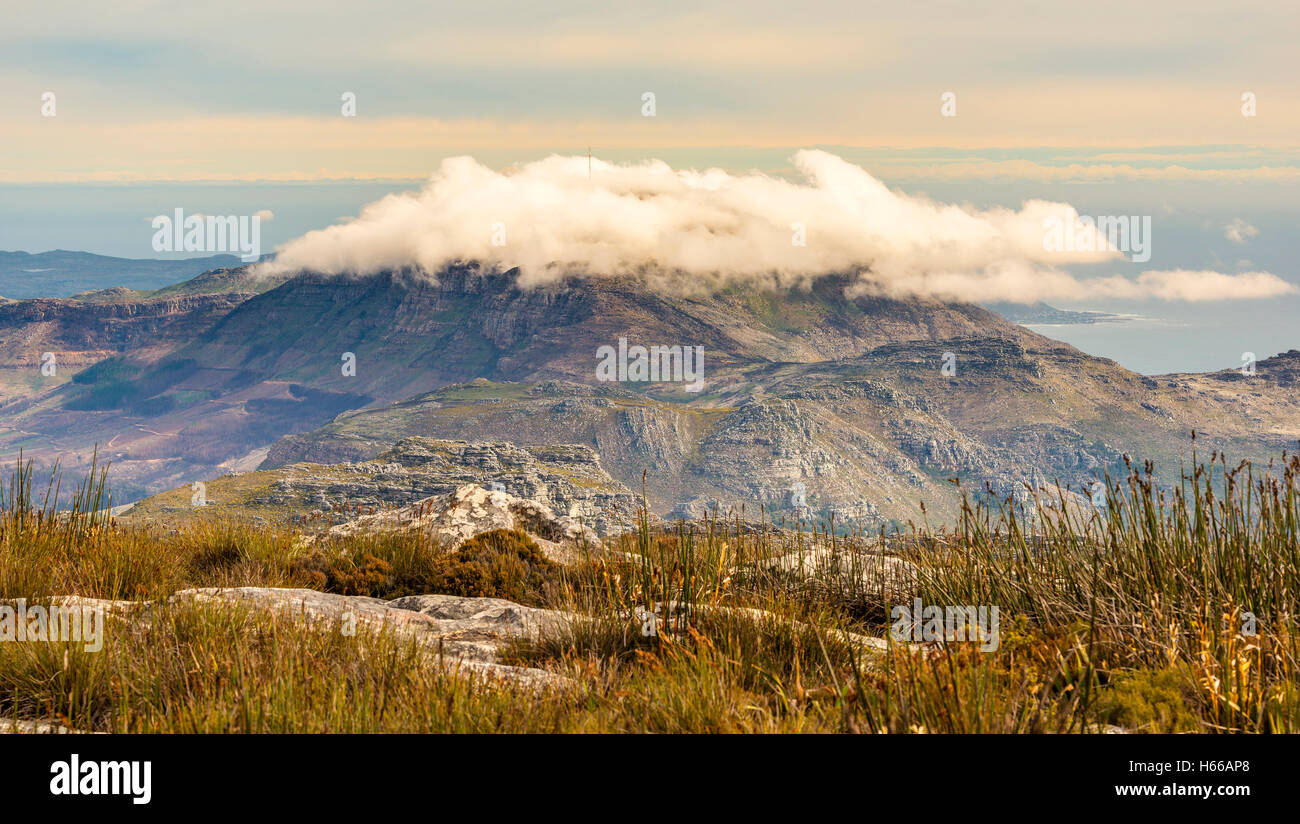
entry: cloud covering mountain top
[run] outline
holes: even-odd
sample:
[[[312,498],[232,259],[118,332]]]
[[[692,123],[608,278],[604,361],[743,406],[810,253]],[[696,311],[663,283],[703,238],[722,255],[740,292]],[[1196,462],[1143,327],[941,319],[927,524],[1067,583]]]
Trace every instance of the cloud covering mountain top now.
[[[861,168],[827,152],[803,150],[792,158],[804,181],[793,182],[758,173],[680,170],[659,161],[620,165],[593,159],[582,157],[554,156],[499,173],[466,156],[445,159],[420,192],[391,195],[366,206],[355,220],[306,234],[280,248],[276,261],[258,267],[269,274],[306,270],[330,274],[365,274],[411,267],[432,275],[453,261],[475,260],[502,268],[520,267],[522,284],[539,284],[573,274],[592,276],[639,273],[700,289],[740,281],[790,287],[829,272],[856,273],[860,292],[967,300],[1025,302],[1111,298],[1199,301],[1267,297],[1296,292],[1296,287],[1267,272],[1147,271],[1131,279],[1116,274],[1082,279],[1064,266],[1103,263],[1124,257],[1105,232],[1079,219],[1069,204],[1027,200],[1018,210],[946,204],[892,190]],[[1050,243],[1049,226],[1069,225],[1069,244]]]

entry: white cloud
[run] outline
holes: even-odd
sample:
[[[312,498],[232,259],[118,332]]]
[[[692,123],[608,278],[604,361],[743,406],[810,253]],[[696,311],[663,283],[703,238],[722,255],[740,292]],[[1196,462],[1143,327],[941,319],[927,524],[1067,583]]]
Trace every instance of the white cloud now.
[[[1060,267],[1121,258],[1093,228],[1077,230],[1091,240],[1065,252],[1045,250],[1045,223],[1076,212],[1067,204],[1028,200],[1017,210],[951,205],[893,191],[863,169],[825,152],[804,150],[792,160],[807,182],[794,183],[755,172],[737,175],[718,170],[675,170],[659,160],[622,166],[594,159],[588,178],[588,158],[555,156],[497,173],[465,156],[445,160],[420,192],[384,197],[344,224],[314,231],[281,247],[276,262],[261,265],[262,271],[311,270],[328,274],[363,274],[410,267],[433,275],[450,262],[473,259],[496,267],[521,267],[523,284],[536,284],[571,274],[596,276],[634,273],[700,289],[739,280],[791,286],[832,271],[857,274],[859,290],[969,300],[1031,301],[1104,297],[1204,300],[1271,296],[1296,290],[1270,273],[1148,272],[1133,280],[1118,276],[1082,280]],[[802,225],[807,245],[791,242]]]
[[[1243,244],[1247,242],[1258,234],[1257,228],[1238,217],[1229,224],[1224,227],[1224,233],[1226,238],[1231,241],[1238,244]]]
[[[954,271],[932,273],[904,278],[882,284],[863,283],[856,291],[860,293],[883,293],[895,296],[914,294],[961,300],[992,300],[1022,303],[1042,301],[1077,301],[1089,299],[1152,300],[1198,302],[1240,299],[1260,299],[1300,293],[1297,287],[1268,272],[1244,272],[1233,274],[1195,270],[1155,270],[1143,272],[1133,279],[1117,275],[1085,279],[1079,279],[1060,269],[1039,270],[1022,263],[1006,263],[978,273]]]

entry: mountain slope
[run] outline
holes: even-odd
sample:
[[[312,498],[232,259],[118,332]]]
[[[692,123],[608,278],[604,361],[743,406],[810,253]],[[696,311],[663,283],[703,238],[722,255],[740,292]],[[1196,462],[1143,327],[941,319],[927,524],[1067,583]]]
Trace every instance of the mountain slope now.
[[[947,479],[955,477],[977,492],[988,487],[1000,497],[1026,498],[1030,490],[1060,482],[1081,491],[1097,480],[1122,474],[1124,456],[1153,462],[1162,482],[1176,484],[1182,463],[1190,458],[1193,428],[1202,457],[1215,449],[1264,464],[1300,441],[1300,414],[1287,376],[1300,365],[1300,351],[1260,362],[1260,379],[1249,394],[1207,395],[1188,381],[1232,381],[1212,376],[1145,378],[1057,343],[1036,350],[994,339],[961,339],[936,343],[883,346],[858,358],[814,364],[771,364],[751,375],[753,391],[707,408],[654,400],[625,390],[557,382],[532,384],[478,382],[444,389],[389,406],[344,414],[320,429],[282,439],[269,450],[265,468],[298,461],[330,462],[371,458],[405,435],[507,438],[519,444],[574,443],[595,447],[612,475],[638,491],[643,477],[651,505],[659,512],[699,513],[711,506],[756,508],[795,518],[801,492],[809,513],[870,525],[920,519],[923,500],[932,519],[949,520],[957,515],[958,493]],[[938,367],[946,350],[957,355],[957,374],[948,378]]]
[[[1146,378],[1029,331],[975,305],[845,296],[846,279],[830,275],[789,293],[738,286],[714,294],[654,289],[634,277],[577,279],[528,289],[514,272],[488,272],[467,264],[430,277],[400,272],[353,279],[301,275],[272,288],[230,292],[248,273],[205,276],[165,300],[228,299],[230,306],[117,350],[124,358],[90,370],[74,384],[44,391],[0,435],[7,454],[18,446],[76,469],[95,442],[108,447],[116,479],[135,489],[154,490],[253,465],[374,458],[406,436],[591,446],[612,476],[639,491],[643,472],[656,510],[697,511],[710,503],[787,508],[799,505],[872,524],[918,517],[923,499],[937,518],[954,517],[957,497],[949,477],[1008,496],[1056,479],[1079,486],[1118,468],[1124,454],[1155,461],[1168,478],[1198,429],[1202,448],[1223,447],[1231,456],[1265,460],[1300,436],[1290,354],[1263,361],[1251,384],[1223,375]],[[622,339],[634,344],[704,348],[704,390],[693,394],[680,383],[601,382],[596,351]],[[76,345],[112,340],[112,324],[102,323]],[[143,318],[148,301],[99,308]],[[0,312],[33,312],[23,303],[0,305]],[[186,291],[225,290],[225,295],[181,295]],[[343,368],[355,356],[355,374]]]
[[[390,273],[357,280],[300,276],[243,304],[180,355],[267,378],[292,379],[324,388],[365,393],[392,401],[472,378],[531,381],[561,378],[586,383],[595,382],[596,348],[626,338],[630,343],[705,347],[707,392],[717,392],[743,365],[764,362],[810,362],[855,355],[889,341],[938,339],[973,334],[1021,339],[1033,335],[976,306],[877,298],[845,299],[843,278],[825,277],[812,290],[781,293],[738,288],[713,295],[668,295],[630,278],[589,278],[533,288],[521,287],[516,272],[490,273],[467,265],[441,273],[436,281],[419,275]],[[343,376],[340,364],[344,352],[357,355],[356,377]],[[681,395],[671,384],[647,389],[653,395]]]

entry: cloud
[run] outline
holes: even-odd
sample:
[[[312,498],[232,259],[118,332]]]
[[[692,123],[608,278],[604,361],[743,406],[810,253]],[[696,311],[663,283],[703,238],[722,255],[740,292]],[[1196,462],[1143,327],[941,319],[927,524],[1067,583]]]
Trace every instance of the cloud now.
[[[1107,279],[1113,281],[1114,297],[1131,297],[1144,296],[1170,301],[1202,302],[1226,299],[1262,299],[1300,292],[1297,287],[1268,272],[1248,272],[1228,274],[1211,271],[1172,270],[1143,272],[1132,289],[1138,294],[1125,294],[1131,287],[1122,285],[1123,278]],[[1106,289],[1106,281],[1101,286]]]
[[[1268,272],[1221,273],[1213,271],[1176,270],[1155,270],[1143,272],[1134,279],[1116,275],[1086,279],[1079,279],[1060,269],[1039,270],[1022,263],[1004,263],[982,272],[934,272],[881,283],[862,282],[853,290],[855,294],[886,294],[897,297],[916,294],[958,300],[1030,303],[1041,301],[1073,301],[1106,299],[1205,302],[1238,299],[1260,299],[1300,293],[1299,288]]]
[[[255,212],[253,216],[260,219],[263,222],[269,222],[274,220],[275,216],[271,210],[264,209]]]
[[[1257,228],[1238,217],[1229,224],[1224,227],[1224,233],[1226,238],[1234,243],[1243,244],[1258,234]]]
[[[1061,267],[1121,259],[1122,254],[1092,227],[1080,226],[1068,251],[1049,250],[1044,227],[1076,212],[1067,204],[1031,200],[1018,210],[951,205],[891,190],[865,170],[827,152],[803,150],[792,159],[804,182],[790,182],[759,173],[732,174],[719,170],[675,170],[659,160],[621,166],[592,158],[588,177],[588,158],[553,156],[499,173],[466,156],[446,159],[419,192],[388,196],[365,207],[354,220],[309,233],[279,248],[276,262],[260,265],[260,272],[314,271],[329,274],[367,274],[410,267],[433,276],[450,262],[474,260],[499,268],[520,267],[522,284],[541,284],[564,276],[643,275],[671,288],[711,288],[738,281],[793,287],[830,272],[856,274],[858,291],[967,300],[1029,301],[1105,297],[1204,300],[1272,296],[1296,289],[1269,273],[1147,272],[1132,280],[1119,276],[1081,280]]]

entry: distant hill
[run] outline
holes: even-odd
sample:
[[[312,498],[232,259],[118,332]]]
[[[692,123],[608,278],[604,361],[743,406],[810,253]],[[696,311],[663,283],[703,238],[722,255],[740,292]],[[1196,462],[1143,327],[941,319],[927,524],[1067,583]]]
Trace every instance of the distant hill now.
[[[0,295],[13,299],[69,297],[80,293],[122,287],[133,290],[153,290],[181,282],[213,269],[244,266],[239,256],[225,254],[177,260],[127,259],[76,251],[55,250],[38,253],[0,251]]]
[[[1025,325],[1040,324],[1087,324],[1122,320],[1123,316],[1101,312],[1064,310],[1042,302],[1031,304],[1021,304],[1002,302],[983,303],[985,308],[995,312],[1014,323]]]

